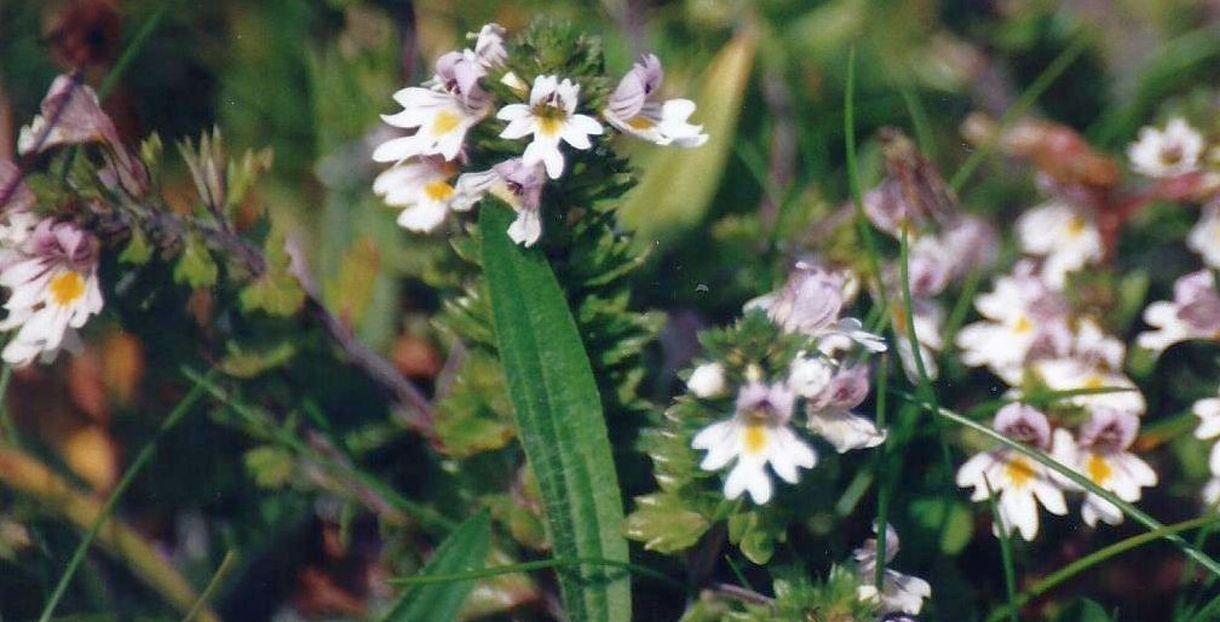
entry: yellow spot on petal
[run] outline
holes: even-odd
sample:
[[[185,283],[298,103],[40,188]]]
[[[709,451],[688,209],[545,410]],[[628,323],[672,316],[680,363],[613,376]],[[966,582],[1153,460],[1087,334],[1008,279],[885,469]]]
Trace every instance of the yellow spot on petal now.
[[[746,425],[744,436],[744,444],[745,452],[752,455],[757,455],[761,454],[765,451],[769,441],[768,432],[764,424],[758,423],[751,423]]]
[[[1011,482],[1013,487],[1019,489],[1027,486],[1036,478],[1036,473],[1030,463],[1024,457],[1015,457],[1006,464],[1005,469],[1005,474]]]
[[[562,131],[563,123],[560,118],[552,116],[542,116],[538,118],[538,127],[540,132],[547,137],[553,137],[557,135]]]
[[[1087,222],[1082,216],[1077,215],[1072,217],[1068,225],[1068,232],[1070,236],[1077,237],[1084,233],[1087,226]]]
[[[1027,317],[1021,316],[1013,328],[1013,332],[1018,335],[1026,334],[1033,330],[1034,327]]]
[[[455,188],[445,181],[435,181],[426,185],[424,190],[427,197],[433,201],[438,202],[442,202],[447,201],[452,198],[455,193]]]
[[[651,119],[641,116],[636,116],[628,121],[627,124],[632,128],[641,131],[646,131],[656,127],[656,122]]]
[[[461,122],[461,117],[456,113],[450,110],[440,110],[433,119],[432,131],[434,135],[441,136],[449,133],[458,128]]]
[[[1092,375],[1084,382],[1084,388],[1092,390],[1100,389],[1106,386],[1103,378],[1097,375]]]
[[[1104,458],[1096,454],[1092,454],[1087,462],[1086,469],[1091,480],[1098,485],[1104,485],[1113,476],[1113,469]]]
[[[53,302],[62,307],[68,306],[80,300],[84,296],[86,289],[85,279],[76,271],[68,271],[53,278],[49,285],[49,292]]]

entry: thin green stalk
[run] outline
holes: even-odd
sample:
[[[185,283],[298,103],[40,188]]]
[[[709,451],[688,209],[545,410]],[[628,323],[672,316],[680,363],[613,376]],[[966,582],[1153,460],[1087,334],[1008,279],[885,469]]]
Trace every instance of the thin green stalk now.
[[[11,365],[4,364],[0,372],[0,425],[2,425],[6,442],[13,446],[20,447],[20,442],[17,429],[13,421],[7,405],[7,394],[13,371]]]
[[[1151,531],[1164,529],[1165,525],[1128,502],[1123,500],[1110,491],[1097,485],[1086,477],[1057,461],[1045,453],[1022,443],[1013,440],[987,426],[945,408],[937,408],[906,392],[894,392],[908,401],[912,401],[944,418],[966,427],[1030,458],[1047,467],[1071,481],[1078,486],[1118,507],[1122,512]],[[1202,551],[1191,545],[1175,533],[1168,533],[1160,536],[1182,550],[1189,556],[1197,561],[1215,575],[1220,577],[1220,563]]]
[[[865,214],[863,204],[863,193],[859,175],[855,129],[855,65],[856,51],[853,45],[849,53],[845,91],[844,116],[844,133],[849,186],[856,213],[856,220],[859,233],[865,244],[870,275],[875,281],[882,300],[887,300],[884,282],[882,278],[877,248],[870,225]]]
[[[447,533],[456,527],[457,523],[433,509],[413,501],[402,496],[378,479],[361,470],[342,463],[322,454],[292,434],[281,433],[277,430],[273,434],[273,439],[312,461],[317,463],[336,475],[354,482],[374,492],[398,510],[413,516],[423,525],[439,533]],[[188,367],[182,367],[183,373],[201,385],[214,399],[230,408],[234,413],[248,421],[257,421],[257,416],[247,406],[234,399],[222,388],[196,371]]]
[[[1193,576],[1195,572],[1195,560],[1187,559],[1180,577],[1178,595],[1175,601],[1173,620],[1182,620],[1188,612],[1195,607],[1195,603],[1186,603],[1186,589],[1193,581]],[[1195,548],[1202,548],[1204,542],[1213,532],[1214,524],[1210,523],[1203,527],[1195,537],[1192,544]],[[1206,512],[1216,512],[1214,504],[1202,510]],[[1203,586],[1204,591],[1210,587],[1210,582]]]
[[[936,149],[926,109],[918,95],[912,87],[911,81],[904,78],[898,78],[890,74],[890,80],[902,98],[911,120],[912,126],[918,147],[927,159],[934,162],[936,158]]]
[[[1013,122],[1025,115],[1040,97],[1087,48],[1093,39],[1090,31],[1082,30],[1071,44],[1027,87],[1014,104],[1002,116],[997,126],[995,134],[971,154],[950,181],[949,186],[958,193],[964,185],[978,168],[992,153],[999,144],[1003,133]]]
[[[988,503],[996,526],[997,536],[1000,542],[1001,556],[1004,573],[1006,593],[1008,604],[1006,608],[1009,612],[1010,622],[1019,622],[1017,600],[1016,575],[1009,530],[1009,526],[1005,523],[1003,515],[999,512],[996,496],[988,478],[984,474],[984,481],[988,491]]]
[[[183,618],[182,622],[193,622],[194,618],[204,609],[214,593],[231,573],[236,565],[238,557],[235,551],[230,550],[225,555],[213,576],[199,597],[196,603]]]
[[[169,8],[173,3],[169,1],[164,1],[158,5],[153,14],[144,23],[141,28],[126,47],[114,66],[106,75],[97,92],[99,100],[104,100],[107,96],[117,85],[118,81],[142,48],[147,39],[156,29]]]
[[[876,568],[874,579],[874,585],[880,594],[883,587],[886,558],[888,516],[891,491],[890,486],[892,479],[889,472],[888,445],[886,442],[878,453],[877,462],[878,483],[877,521]],[[877,396],[876,426],[880,429],[885,429],[887,414],[887,392],[879,389]],[[878,387],[885,387],[888,383],[889,357],[885,356],[880,362],[878,374]]]
[[[635,574],[651,578],[683,592],[687,590],[686,586],[662,573],[647,567],[617,560],[594,558],[553,558],[456,573],[412,576],[388,579],[388,583],[400,586],[409,586],[455,582],[493,577],[502,575],[587,565],[612,567],[622,569]]]
[[[973,305],[975,295],[983,280],[983,269],[973,269],[967,274],[958,297],[945,323],[944,334],[945,343],[954,343],[955,337],[965,321],[966,317]]]
[[[1206,528],[1220,522],[1220,517],[1201,517],[1178,523],[1133,536],[1101,549],[1074,561],[1048,576],[1020,594],[1016,601],[994,612],[986,618],[986,622],[997,622],[1008,614],[1015,615],[1021,607],[1085,571],[1110,559],[1144,545],[1166,537],[1201,527]]]
[[[152,439],[143,447],[103,505],[97,517],[75,550],[65,570],[39,618],[39,622],[49,621],[96,537],[135,478],[154,455],[160,440],[183,419],[203,396],[203,386],[196,381],[189,393],[179,402],[162,423]]]

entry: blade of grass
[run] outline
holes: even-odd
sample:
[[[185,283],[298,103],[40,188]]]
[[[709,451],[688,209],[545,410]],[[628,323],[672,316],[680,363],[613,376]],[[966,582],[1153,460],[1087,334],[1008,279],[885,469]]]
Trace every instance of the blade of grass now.
[[[1007,615],[1015,616],[1019,608],[1087,570],[1122,554],[1165,537],[1198,528],[1206,528],[1220,522],[1220,516],[1196,518],[1150,531],[1127,538],[1074,561],[1044,578],[1020,594],[1015,601],[989,615],[985,622],[997,622]]]
[[[141,50],[149,37],[157,28],[170,7],[175,3],[169,0],[158,4],[152,15],[146,20],[103,80],[97,92],[99,100],[105,100],[107,96],[117,85],[118,81]]]
[[[969,156],[949,182],[949,187],[959,193],[964,185],[978,168],[992,153],[999,144],[1003,133],[1013,122],[1023,117],[1052,84],[1074,63],[1093,41],[1093,33],[1086,29],[1082,29],[1064,51],[1048,65],[1046,69],[1023,91],[1014,104],[1002,116],[997,126],[995,134]]]
[[[1004,570],[1005,588],[1008,604],[1006,608],[1009,613],[1010,622],[1019,622],[1017,601],[1016,574],[1013,558],[1009,527],[1004,521],[1004,517],[999,511],[995,493],[988,479],[984,474],[984,479],[988,492],[988,501],[993,520],[997,526],[996,533],[1000,543],[1002,565]]]
[[[446,574],[422,574],[410,577],[389,578],[388,583],[404,586],[425,585],[486,578],[510,574],[523,573],[560,568],[568,568],[586,565],[619,568],[634,574],[648,577],[680,591],[686,591],[686,586],[662,573],[647,567],[621,561],[597,558],[552,558],[547,559]]]
[[[886,560],[887,532],[891,477],[889,471],[889,444],[887,441],[878,453],[875,465],[878,479],[877,521],[876,568],[874,579],[874,586],[881,594],[884,586],[884,575]],[[881,389],[877,394],[876,426],[884,430],[887,422],[887,392]],[[890,362],[890,357],[886,355],[880,360],[877,387],[887,387]]]
[[[985,425],[945,408],[936,408],[913,395],[899,391],[893,392],[907,401],[912,401],[946,419],[972,430],[1024,455],[1053,470],[1082,488],[1100,497],[1116,506],[1125,514],[1151,531],[1163,529],[1166,525],[1131,504],[1123,500],[1110,491],[1097,485],[1086,477],[1059,462],[1043,452],[1011,439]],[[1196,547],[1194,547],[1174,532],[1160,536],[1179,548],[1206,568],[1213,574],[1220,577],[1220,563]]]
[[[597,385],[581,337],[556,276],[541,249],[519,247],[505,233],[516,217],[513,211],[498,201],[486,201],[480,209],[481,250],[499,355],[506,374],[520,440],[539,485],[555,553],[561,558],[602,558],[628,562],[628,546],[622,534],[622,498]],[[631,594],[627,575],[582,567],[558,574],[567,614],[573,622],[630,620]]]
[[[10,365],[4,364],[0,372],[0,423],[3,427],[3,431],[6,442],[15,447],[20,447],[20,440],[17,429],[7,406],[7,397],[9,385],[11,381],[13,371]]]
[[[490,551],[492,531],[490,516],[484,512],[468,519],[455,529],[437,549],[433,557],[415,579],[442,579],[410,583],[394,608],[383,618],[383,622],[452,622],[457,619],[465,602],[475,587],[477,577],[468,574],[483,571]]]
[[[75,574],[100,531],[110,517],[122,497],[143,468],[154,456],[160,440],[184,418],[204,395],[204,387],[197,381],[189,392],[175,407],[165,419],[153,437],[141,450],[103,505],[100,512],[73,553],[51,596],[48,600],[39,618],[39,622],[48,622],[52,617],[56,608],[66,592]]]
[[[885,285],[881,273],[878,250],[871,226],[864,211],[863,202],[863,192],[860,180],[855,129],[855,101],[856,51],[854,45],[849,52],[845,90],[844,113],[843,126],[849,187],[856,214],[856,220],[858,232],[865,244],[870,275],[875,281],[882,300],[888,300],[885,290]]]
[[[213,576],[205,588],[200,594],[198,601],[184,617],[182,622],[192,622],[205,608],[210,599],[228,577],[237,564],[238,557],[235,551],[230,550],[225,555]]]

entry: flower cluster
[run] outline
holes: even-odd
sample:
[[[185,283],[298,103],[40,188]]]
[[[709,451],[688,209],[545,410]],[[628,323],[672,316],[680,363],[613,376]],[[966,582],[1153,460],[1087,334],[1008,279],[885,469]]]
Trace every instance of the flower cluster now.
[[[373,189],[389,206],[403,208],[397,223],[412,232],[436,231],[450,213],[467,211],[489,194],[502,200],[518,213],[507,233],[516,243],[531,247],[542,237],[541,198],[547,181],[559,179],[570,169],[565,154],[566,149],[589,150],[605,130],[586,98],[582,98],[582,85],[569,77],[551,74],[521,76],[507,68],[511,52],[504,39],[505,29],[490,23],[472,36],[475,48],[447,53],[438,59],[434,77],[420,86],[401,89],[393,98],[404,110],[382,118],[390,125],[410,131],[408,135],[389,140],[374,149],[373,160],[393,164],[375,179]],[[687,99],[659,100],[657,96],[664,77],[659,59],[646,54],[612,91],[600,116],[621,132],[662,146],[697,147],[708,139],[699,126],[688,123],[696,105]],[[482,171],[466,170],[473,160],[467,134],[486,119],[492,118],[504,124],[497,137],[512,141],[528,140],[522,151]],[[499,102],[501,93],[516,100]],[[490,88],[493,83],[508,89]]]
[[[885,440],[885,432],[868,419],[851,412],[866,399],[869,389],[868,366],[852,353],[885,351],[885,345],[879,337],[864,330],[858,319],[839,317],[854,288],[850,275],[799,262],[783,290],[747,303],[746,314],[764,314],[775,327],[794,338],[797,347],[780,361],[769,361],[772,374],[768,377],[759,361],[736,362],[714,360],[698,365],[687,380],[690,394],[716,407],[732,397],[732,416],[707,426],[694,437],[691,447],[708,452],[700,465],[703,470],[718,471],[733,465],[724,483],[724,497],[734,500],[747,491],[755,504],[765,504],[772,498],[773,488],[767,466],[784,481],[795,485],[799,480],[799,469],[812,469],[818,461],[814,448],[795,431],[799,426],[824,438],[839,452],[877,446]]]
[[[0,271],[0,284],[11,291],[4,307],[9,314],[0,322],[0,331],[16,331],[1,354],[6,363],[24,367],[40,356],[43,362],[53,361],[61,348],[78,351],[80,342],[76,332],[91,317],[101,311],[103,304],[97,276],[99,243],[94,236],[70,222],[58,222],[48,217],[33,225],[23,214],[10,214],[0,244],[4,257]]]

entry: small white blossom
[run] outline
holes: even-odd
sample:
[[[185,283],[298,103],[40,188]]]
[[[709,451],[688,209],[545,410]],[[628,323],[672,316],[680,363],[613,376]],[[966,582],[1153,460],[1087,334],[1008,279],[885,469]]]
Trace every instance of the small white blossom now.
[[[758,297],[746,303],[745,311],[760,309],[766,312],[771,321],[787,332],[803,334],[812,337],[820,336],[833,329],[846,300],[845,290],[848,281],[842,273],[829,271],[815,264],[801,261],[795,265],[784,287],[777,292]]]
[[[1211,270],[1202,270],[1180,277],[1174,286],[1174,301],[1154,301],[1145,310],[1143,316],[1145,322],[1155,329],[1138,334],[1136,341],[1140,347],[1151,350],[1159,354],[1172,345],[1182,341],[1201,339],[1212,340],[1220,338],[1220,296],[1215,287],[1215,278]]]
[[[720,362],[703,363],[695,368],[687,380],[687,388],[694,395],[701,398],[710,398],[722,395],[726,392],[727,388],[725,376],[725,369]]]
[[[1079,441],[1063,428],[1055,430],[1053,454],[1058,461],[1081,473],[1096,485],[1113,493],[1125,502],[1139,501],[1142,487],[1156,486],[1158,479],[1156,474],[1147,463],[1127,450],[1134,441],[1139,427],[1139,420],[1134,414],[1107,409],[1099,409],[1081,428]],[[1089,527],[1096,526],[1098,519],[1112,525],[1122,523],[1123,515],[1119,508],[1096,494],[1088,493],[1082,506],[1082,518]]]
[[[810,396],[806,406],[807,426],[810,431],[821,436],[831,444],[839,454],[850,450],[876,447],[887,439],[886,431],[878,428],[872,420],[854,413],[853,410],[863,402],[869,392],[868,368],[864,364],[840,369],[820,393]]]
[[[963,327],[954,341],[961,350],[962,361],[970,366],[984,366],[1013,386],[1020,383],[1026,361],[1039,356],[1061,356],[1069,350],[1073,336],[1067,321],[1067,304],[1061,293],[1055,291],[1033,273],[1032,263],[1020,262],[1012,274],[998,278],[992,292],[979,295],[974,302],[984,320]]]
[[[480,85],[480,81],[486,74],[486,68],[477,54],[469,49],[461,52],[451,52],[438,59],[435,76],[422,87],[409,87],[396,92],[392,97],[404,108],[401,112],[391,115],[382,115],[383,120],[390,125],[416,131],[411,135],[392,139],[375,148],[372,158],[376,161],[399,163],[411,157],[438,155],[447,160],[454,160],[462,149],[467,131],[490,113],[491,97]]]
[[[989,491],[998,496],[997,505],[996,529],[1010,535],[1014,530],[1027,541],[1035,539],[1038,529],[1038,508],[1039,502],[1051,514],[1066,515],[1067,507],[1061,486],[1042,464],[1011,448],[1002,448],[974,456],[959,468],[956,478],[957,485],[964,488],[973,487],[971,501],[985,501],[989,496]],[[1043,450],[1049,449],[1051,437],[1049,423],[1042,413],[1026,405],[1014,403],[1006,406],[997,413],[993,426],[998,431],[1010,438]]]
[[[712,424],[697,434],[692,443],[692,448],[709,451],[700,466],[704,470],[717,471],[737,459],[725,482],[724,492],[726,499],[735,499],[748,490],[754,504],[766,504],[772,496],[772,484],[765,467],[769,465],[782,480],[794,484],[799,481],[799,468],[812,468],[816,463],[816,453],[788,427],[796,396],[786,385],[753,382],[741,388],[738,394],[735,415],[730,419]]]
[[[874,584],[877,566],[877,538],[868,538],[863,546],[853,551],[857,573],[862,583],[858,589],[858,599],[863,602],[878,602],[883,613],[900,612],[913,615],[918,614],[922,609],[923,601],[931,597],[931,585],[926,581],[917,577],[901,573],[888,567],[884,570],[880,593]],[[897,534],[893,527],[887,524],[887,530],[885,555],[887,567],[897,554],[900,542]],[[874,534],[878,530],[874,524]]]
[[[604,118],[613,126],[623,132],[658,145],[671,145],[688,148],[702,146],[709,137],[702,132],[702,126],[692,125],[687,121],[696,108],[695,102],[685,99],[673,99],[662,102],[650,101],[662,84],[664,74],[659,60],[655,55],[649,54],[644,56],[622,80],[610,97],[608,106],[603,112]]]
[[[832,366],[823,358],[816,356],[808,356],[801,352],[793,361],[790,366],[788,386],[796,392],[800,397],[813,398],[820,395],[828,386],[834,373]]]
[[[1189,234],[1187,240],[1187,246],[1202,257],[1206,265],[1211,268],[1220,268],[1220,201],[1213,201],[1203,209],[1203,215]]]
[[[53,360],[61,347],[73,348],[77,343],[75,329],[81,328],[90,317],[100,312],[103,304],[97,276],[98,241],[92,236],[71,222],[56,223],[50,218],[41,221],[18,250],[20,256],[8,263],[0,274],[0,285],[10,289],[11,293],[4,307],[9,313],[0,324],[0,331],[16,331],[2,353],[3,361],[16,366],[27,365],[40,355],[46,363]]]
[[[522,158],[512,158],[486,171],[465,174],[459,177],[456,186],[458,194],[473,204],[489,193],[507,204],[517,213],[517,217],[506,232],[515,243],[530,247],[540,239],[542,232],[541,211],[541,197],[546,178],[544,172],[539,165],[526,166]]]
[[[916,339],[924,369],[930,379],[937,379],[939,371],[935,354],[943,349],[944,345],[941,327],[944,321],[944,310],[936,301],[915,299],[912,316]],[[900,304],[894,306],[893,326],[895,331],[897,351],[905,373],[912,382],[919,382],[919,368],[909,335],[906,312]]]
[[[1100,260],[1103,255],[1102,239],[1094,217],[1087,209],[1061,201],[1052,201],[1026,211],[1015,223],[1022,252],[1043,258],[1042,275],[1048,284],[1057,289],[1063,289],[1068,274]]]
[[[483,66],[489,69],[501,67],[507,59],[508,54],[505,48],[503,38],[506,32],[505,28],[495,23],[489,23],[484,25],[478,33],[470,33],[467,37],[476,38],[476,43],[473,52]]]
[[[374,181],[373,189],[389,206],[404,208],[396,221],[399,225],[411,231],[422,232],[432,232],[443,222],[450,211],[469,211],[477,197],[453,184],[457,171],[457,167],[439,157],[423,157],[398,164],[380,173]]]
[[[1203,398],[1192,405],[1192,413],[1201,419],[1200,423],[1193,435],[1202,440],[1208,440],[1220,437],[1220,397]],[[1214,478],[1220,478],[1220,443],[1214,443],[1209,456],[1209,468]],[[1210,505],[1220,496],[1214,496],[1205,492],[1205,497]],[[1209,487],[1213,486],[1209,482]]]
[[[1152,127],[1145,127],[1140,130],[1138,141],[1128,147],[1127,155],[1135,171],[1150,177],[1166,178],[1191,173],[1197,169],[1204,146],[1203,136],[1182,118],[1173,118],[1162,131]]]
[[[580,86],[567,79],[560,82],[557,76],[544,76],[535,79],[528,104],[509,104],[500,109],[496,118],[510,122],[499,136],[508,139],[517,139],[532,135],[533,139],[527,146],[522,157],[525,165],[532,166],[542,162],[550,179],[561,177],[564,168],[564,158],[558,147],[562,141],[577,149],[585,150],[592,147],[589,136],[603,134],[603,127],[590,116],[576,113]]]

